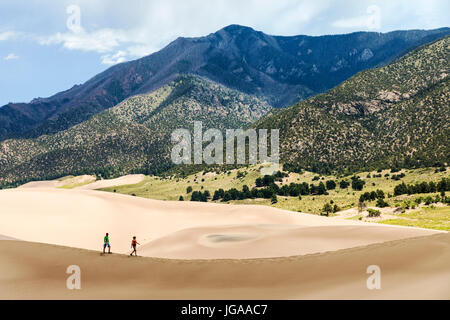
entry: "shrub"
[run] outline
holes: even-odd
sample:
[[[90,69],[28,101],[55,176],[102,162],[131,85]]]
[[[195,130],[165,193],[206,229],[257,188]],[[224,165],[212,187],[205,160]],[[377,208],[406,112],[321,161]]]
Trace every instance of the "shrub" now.
[[[186,191],[188,194],[192,192],[193,189],[192,186],[188,186],[186,190]]]
[[[366,208],[366,204],[364,202],[360,201],[358,203],[358,211],[361,212]]]
[[[337,205],[336,203],[333,208],[333,213],[335,213],[341,210],[342,209],[338,206]]]
[[[272,204],[274,204],[278,202],[277,195],[276,194],[272,194],[271,201]]]
[[[322,210],[323,212],[323,214],[324,212],[326,216],[329,216],[329,212],[330,214],[333,210],[333,209],[330,203],[327,202],[324,206]]]
[[[326,181],[326,189],[328,190],[332,190],[336,188],[336,182],[333,180],[330,180]]]
[[[191,199],[191,201],[194,201],[207,202],[210,197],[210,194],[208,190],[207,190],[203,192],[199,191],[196,191],[192,192]]]
[[[400,184],[396,186],[395,186],[394,190],[394,194],[395,196],[405,194],[407,193],[407,187],[405,183],[404,182]]]
[[[274,176],[266,175],[265,175],[262,180],[263,186],[268,186],[274,183],[275,181],[275,180]]]
[[[256,187],[262,187],[263,185],[262,179],[261,178],[257,178],[255,181]]]
[[[389,205],[384,199],[380,198],[377,201],[376,206],[380,208],[388,207]]]
[[[228,191],[224,193],[223,199],[222,201],[226,202],[232,200],[231,197],[230,193]]]
[[[192,201],[201,201],[201,192],[199,191],[194,191],[193,193],[192,191],[191,200]]]
[[[345,189],[349,187],[350,185],[351,184],[347,181],[345,180],[341,180],[339,184],[340,184],[340,188],[343,189]]]
[[[359,176],[356,176],[352,177],[352,189],[354,190],[361,191],[363,189],[365,182],[366,181],[361,180]]]
[[[397,175],[392,175],[391,179],[394,180],[398,181],[399,180],[404,177],[405,177],[405,173],[401,173]]]
[[[384,199],[385,196],[383,191],[379,189],[375,190],[377,191],[367,192],[366,192],[360,196],[360,202],[369,201],[373,201],[377,199]]]
[[[379,210],[371,209],[369,207],[368,212],[368,217],[378,217],[382,214],[381,213]]]
[[[213,201],[215,201],[223,198],[224,197],[224,193],[225,193],[223,189],[219,189],[214,192]]]
[[[379,189],[377,189],[376,192],[377,198],[380,199],[384,199],[385,197],[385,195],[383,191]]]

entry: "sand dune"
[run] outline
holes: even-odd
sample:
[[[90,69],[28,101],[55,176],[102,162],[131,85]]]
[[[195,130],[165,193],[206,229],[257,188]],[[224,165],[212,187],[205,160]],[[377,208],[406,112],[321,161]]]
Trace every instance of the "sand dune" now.
[[[158,239],[139,248],[139,254],[150,257],[157,257],[177,259],[236,259],[261,258],[301,255],[321,252],[332,251],[375,243],[406,238],[411,236],[410,230],[404,229],[397,229],[393,232],[392,228],[384,228],[376,226],[330,226],[314,227],[275,225],[253,225],[249,226],[231,226],[209,227],[186,229]],[[430,234],[426,231],[415,233],[415,236]]]
[[[18,240],[16,239],[11,237],[5,236],[0,234],[0,241],[3,240]]]
[[[449,282],[450,278],[450,237],[448,233],[422,229],[372,224],[359,221],[338,219],[286,211],[265,206],[160,201],[90,190],[45,188],[34,187],[0,191],[0,229],[1,239],[13,241],[0,241],[0,299],[315,299],[361,299],[450,298]],[[100,254],[104,232],[110,232],[113,253],[128,253],[131,237],[135,234],[141,244],[138,253],[158,258]],[[370,265],[379,265],[382,271],[382,290],[371,291],[366,288],[366,268]],[[65,284],[68,276],[65,272],[69,265],[79,265],[82,272],[82,290],[67,290]],[[160,257],[181,258],[186,260],[164,259]]]
[[[406,239],[325,253],[285,258],[238,260],[171,260],[110,255],[101,256],[98,252],[51,245],[12,241],[0,241],[0,299],[212,299],[450,299],[450,235],[445,233],[419,238]],[[81,290],[66,290],[66,267],[76,264],[81,267]],[[368,265],[378,265],[381,269],[381,290],[368,290],[366,286]]]
[[[65,183],[64,181],[56,180],[50,180],[46,181],[37,181],[29,182],[18,187],[18,189],[33,189],[52,188],[58,188],[64,185]]]
[[[189,202],[172,202],[146,199],[110,193],[87,190],[76,190],[25,188],[0,191],[0,234],[22,240],[55,244],[101,251],[104,233],[109,232],[113,251],[119,253],[129,252],[131,239],[134,234],[142,245],[147,244],[142,252],[147,255],[155,256],[185,258],[216,258],[259,257],[293,255],[332,250],[378,242],[434,234],[438,231],[362,223],[364,222],[329,218],[306,214],[296,213],[264,206],[235,205]],[[355,226],[347,229],[303,229],[307,227],[324,227],[326,226]],[[226,239],[229,234],[233,237],[240,233],[241,241],[219,241],[220,236]],[[328,236],[322,237],[323,232]]]
[[[133,175],[128,175],[120,177],[115,179],[111,179],[99,180],[89,184],[78,187],[77,188],[77,189],[88,190],[92,190],[110,187],[127,185],[136,184],[142,181],[145,177],[144,175],[140,174],[135,174]]]
[[[139,183],[143,180],[145,176],[141,174],[133,174],[124,176],[114,179],[107,179],[95,181],[95,176],[87,175],[78,176],[60,180],[36,181],[27,183],[19,187],[19,189],[37,189],[58,188],[62,187],[66,185],[72,185],[88,183],[74,188],[76,189],[87,190],[92,190],[104,188],[109,187],[126,185]]]

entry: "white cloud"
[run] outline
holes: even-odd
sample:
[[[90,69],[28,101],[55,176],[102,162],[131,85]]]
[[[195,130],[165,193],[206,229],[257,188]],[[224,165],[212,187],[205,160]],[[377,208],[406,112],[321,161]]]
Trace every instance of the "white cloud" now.
[[[359,16],[351,18],[335,20],[332,24],[333,27],[342,28],[362,28],[371,30],[375,30],[380,29],[381,25],[381,11],[379,6],[373,5],[369,5],[366,10],[366,15]]]
[[[101,64],[111,65],[123,62],[135,58],[139,58],[150,54],[160,49],[151,44],[146,43],[144,35],[140,34],[139,30],[127,31],[116,29],[97,29],[91,32],[87,32],[83,29],[77,32],[57,33],[47,37],[35,37],[40,45],[55,45],[62,44],[63,47],[69,50],[78,50],[88,52],[96,52],[102,54],[101,59]]]
[[[15,55],[17,54],[11,53],[9,54],[5,57],[4,56],[4,60],[14,60],[19,59],[19,56]]]
[[[5,32],[0,32],[0,41],[4,41],[8,40],[12,38],[16,35],[16,33],[12,31],[7,31]]]
[[[54,35],[47,37],[39,37],[38,42],[43,45],[47,45],[62,44],[64,48],[71,50],[91,51],[101,53],[110,52],[127,40],[125,33],[121,30],[117,30],[105,28],[91,32],[87,32],[83,30],[79,32],[57,33]]]
[[[106,54],[101,57],[102,64],[111,65],[121,63],[129,60],[146,56],[152,53],[157,51],[159,49],[152,46],[142,45],[130,45],[124,50],[120,50],[113,54]]]
[[[123,51],[121,50],[114,54],[110,54],[104,55],[101,57],[101,60],[102,64],[111,65],[121,63],[126,61],[127,59],[126,57],[127,55],[125,51]]]
[[[275,22],[272,22],[271,29],[269,32],[281,35],[297,35],[302,27],[310,23],[320,14],[328,9],[330,5],[330,0],[321,0],[319,1],[297,1],[293,2],[289,1],[285,2],[280,1],[280,5],[283,4],[283,6],[277,8],[277,15],[278,17]],[[268,4],[261,10],[267,11]],[[270,15],[267,20],[271,20]]]
[[[61,46],[65,49],[99,53],[100,61],[105,64],[114,64],[148,55],[160,49],[179,36],[190,37],[204,36],[230,24],[246,25],[269,34],[282,35],[295,35],[299,34],[318,35],[367,30],[388,31],[399,29],[446,26],[449,22],[448,14],[449,0],[429,0],[425,3],[418,0],[372,0],[367,2],[358,0],[335,1],[331,0],[208,0],[192,0],[183,2],[176,0],[134,0],[132,5],[121,0],[76,0],[77,5],[66,7],[68,2],[57,2],[45,0],[48,5],[41,3],[43,15],[29,16],[21,19],[26,32],[0,32],[0,40],[18,39],[37,42],[42,45]],[[13,18],[4,25],[13,25],[16,31],[21,29]],[[24,0],[1,0],[12,3],[11,7]],[[30,18],[37,27],[30,30]],[[368,7],[372,2],[377,4]]]
[[[91,12],[100,17],[96,23],[100,22],[102,17],[106,20],[121,20],[120,28],[108,28],[92,29],[93,25],[87,23],[84,19],[77,16],[80,31],[76,32],[59,32],[50,36],[39,38],[38,42],[42,45],[60,45],[69,50],[76,50],[96,52],[102,54],[101,59],[102,64],[113,64],[148,55],[160,49],[179,36],[185,36],[189,37],[202,36],[233,23],[251,26],[266,32],[284,34],[298,32],[292,28],[292,24],[299,26],[308,22],[327,7],[330,0],[316,0],[315,4],[307,0],[282,0],[275,2],[271,0],[253,0],[249,1],[233,0],[202,1],[196,0],[187,3],[171,0],[157,1],[139,1],[132,7],[120,2],[112,0],[101,5],[95,5],[89,1],[80,1],[79,9],[82,18]],[[265,21],[271,20],[274,14],[281,15],[271,27],[265,30],[262,27]],[[73,25],[72,16],[68,16],[68,27]],[[106,12],[113,13],[108,19],[101,15]],[[120,11],[120,17],[114,16]],[[99,11],[100,6],[104,9]],[[252,16],[247,14],[253,12]]]
[[[361,16],[352,18],[344,19],[340,19],[332,23],[333,28],[334,27],[343,28],[351,28],[366,27],[367,23],[367,18],[364,16]]]

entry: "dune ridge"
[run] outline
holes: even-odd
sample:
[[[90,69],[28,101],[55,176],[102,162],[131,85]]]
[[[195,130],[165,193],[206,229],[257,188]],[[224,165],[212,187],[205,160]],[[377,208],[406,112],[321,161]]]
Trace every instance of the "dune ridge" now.
[[[110,187],[127,185],[136,184],[142,181],[145,177],[143,174],[130,174],[132,175],[128,175],[113,179],[109,179],[99,180],[76,188],[76,189],[85,190],[92,190]]]
[[[0,234],[0,241],[5,240],[5,241],[10,240],[19,240],[11,237],[5,236]]]
[[[278,258],[238,260],[234,259],[216,260],[180,260],[112,255],[101,256],[98,252],[53,245],[15,241],[9,242],[0,242],[0,299],[213,299],[450,299],[450,289],[448,285],[450,279],[450,236],[447,232],[435,235],[398,240],[324,253]],[[65,272],[68,265],[79,265],[82,273],[81,290],[67,290],[65,284],[68,276]],[[381,290],[369,290],[366,286],[367,275],[366,270],[369,265],[378,265],[381,270]]]

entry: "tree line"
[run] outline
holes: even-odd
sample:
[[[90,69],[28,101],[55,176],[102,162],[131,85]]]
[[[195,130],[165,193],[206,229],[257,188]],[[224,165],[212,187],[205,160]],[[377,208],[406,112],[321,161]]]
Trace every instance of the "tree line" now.
[[[335,180],[329,180],[325,182],[322,181],[317,184],[309,184],[305,182],[301,183],[292,183],[280,186],[275,183],[283,180],[281,179],[289,174],[279,171],[272,175],[266,175],[255,180],[255,187],[251,189],[245,184],[241,190],[234,188],[228,190],[220,189],[216,190],[213,195],[212,200],[216,201],[220,200],[225,202],[233,200],[240,200],[260,198],[267,199],[271,199],[272,203],[277,203],[276,196],[281,196],[300,197],[304,195],[329,195],[328,190],[333,190],[338,186]],[[362,190],[366,181],[361,180],[359,176],[351,177],[351,182],[344,180],[339,182],[340,188],[347,188],[351,185],[354,190]],[[191,197],[191,201],[208,201],[211,193],[207,190],[203,192],[199,191],[194,191]],[[192,192],[192,186],[187,188],[187,193]]]
[[[394,188],[394,195],[399,196],[397,195],[407,194],[409,195],[414,194],[429,193],[438,192],[445,193],[446,191],[450,191],[450,178],[442,178],[438,183],[432,182],[434,181],[429,182],[423,181],[425,182],[420,182],[413,184],[408,184],[408,185],[403,182]]]

